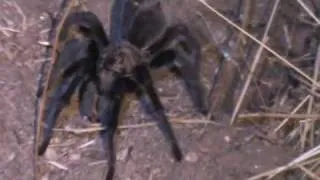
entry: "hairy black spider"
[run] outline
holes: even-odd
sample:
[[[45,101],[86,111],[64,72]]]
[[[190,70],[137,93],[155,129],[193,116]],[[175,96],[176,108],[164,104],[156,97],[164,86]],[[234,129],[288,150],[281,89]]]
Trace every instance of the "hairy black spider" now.
[[[49,95],[45,108],[40,113],[38,122],[44,121],[43,138],[36,152],[40,155],[44,154],[48,146],[53,133],[53,129],[60,113],[70,102],[72,96],[77,90],[78,94],[80,115],[94,119],[93,110],[97,110],[97,120],[105,128],[99,133],[108,158],[109,168],[105,179],[110,180],[114,177],[116,156],[113,139],[117,128],[119,113],[125,93],[134,93],[148,113],[150,113],[157,122],[159,128],[170,145],[174,158],[180,162],[182,158],[182,153],[159,98],[153,85],[150,70],[166,67],[183,79],[193,102],[201,113],[206,114],[207,108],[204,98],[204,90],[199,78],[200,58],[200,46],[185,24],[179,24],[168,26],[159,1],[149,3],[141,1],[127,0],[115,0],[112,9],[109,38],[105,33],[102,24],[96,15],[91,12],[83,10],[81,6],[70,7],[60,24],[56,37],[54,49],[55,56],[51,73],[45,90]]]

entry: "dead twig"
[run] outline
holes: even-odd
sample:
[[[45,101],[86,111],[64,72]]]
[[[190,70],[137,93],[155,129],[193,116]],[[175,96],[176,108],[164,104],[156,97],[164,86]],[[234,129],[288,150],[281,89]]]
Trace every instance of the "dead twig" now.
[[[274,129],[273,134],[277,133],[289,120],[292,117],[288,117],[292,115],[295,116],[297,115],[295,114],[298,110],[302,109],[301,108],[307,101],[310,97],[310,95],[309,95],[305,97],[298,105],[290,114],[286,116],[284,120],[281,122],[279,126]],[[303,118],[305,118],[304,116]]]
[[[62,165],[62,164],[55,161],[48,161],[49,164],[55,166],[53,167],[57,167],[59,169],[67,171],[68,169],[69,168],[64,165]]]
[[[310,122],[302,124],[303,131],[301,135],[300,141],[301,149],[302,151],[305,147],[307,134],[309,133],[310,137],[309,136],[311,146],[313,147],[314,145],[314,131],[315,127],[314,126],[314,122]],[[316,81],[317,83],[318,79],[320,64],[320,46],[318,46],[317,56],[316,59],[314,67],[314,73],[313,77],[315,83]],[[309,102],[307,112],[309,114],[313,113],[312,112],[313,107],[314,103],[314,98],[312,95],[309,100]],[[315,94],[316,90],[315,84],[312,84],[311,92]]]
[[[320,114],[294,114],[276,113],[249,113],[247,114],[239,114],[238,119],[247,119],[258,118],[256,119],[263,118],[283,118],[300,119],[304,119],[308,118],[311,119],[315,119],[320,118]]]
[[[252,65],[250,69],[249,73],[242,90],[240,96],[238,100],[235,108],[232,114],[231,121],[231,123],[232,125],[237,117],[237,116],[240,109],[246,93],[249,86],[253,77],[253,75],[260,60],[260,58],[264,49],[262,45],[260,45],[259,49],[258,49],[256,54]],[[268,40],[268,34],[278,8],[280,0],[277,0],[275,3],[266,28],[262,39],[262,43],[265,44]]]
[[[317,25],[320,25],[320,20],[312,11],[302,0],[297,0],[297,1],[308,14],[308,15],[316,21]]]
[[[101,124],[91,124],[92,127],[86,128],[77,129],[73,128],[63,128],[65,129],[54,128],[54,131],[62,132],[66,132],[76,134],[95,133],[100,131],[104,129],[104,128],[99,125]],[[189,120],[173,119],[175,120],[170,120],[171,123],[184,124],[196,124],[194,125],[201,124],[208,124],[212,125],[223,126],[222,124],[208,120]],[[152,127],[157,125],[157,123],[151,122],[149,123],[134,124],[128,125],[122,125],[117,128],[119,129],[134,129],[141,128]]]

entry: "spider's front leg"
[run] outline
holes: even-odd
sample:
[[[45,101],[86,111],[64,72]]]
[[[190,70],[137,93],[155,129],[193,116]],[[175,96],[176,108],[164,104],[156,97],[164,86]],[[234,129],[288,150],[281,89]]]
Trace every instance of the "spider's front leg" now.
[[[99,19],[94,13],[87,11],[81,11],[77,12],[74,12],[68,15],[68,16],[61,26],[60,31],[58,37],[58,48],[76,34],[81,34],[81,36],[85,36],[85,37],[94,39],[98,44],[104,46],[109,44],[109,40],[106,34],[105,33],[102,22]]]
[[[143,106],[147,111],[147,112],[152,114],[154,119],[156,119],[159,128],[171,146],[173,156],[177,161],[181,161],[182,157],[182,153],[178,144],[178,142],[175,136],[171,126],[165,113],[163,105],[162,105],[154,87],[152,79],[146,66],[142,65],[136,68],[134,74],[135,78],[138,83],[138,86],[136,92],[137,96],[141,102]],[[152,108],[154,109],[149,109]]]
[[[151,45],[148,49],[154,57],[150,63],[150,68],[155,69],[165,66],[171,69],[171,71],[183,79],[187,89],[190,95],[192,100],[198,111],[205,115],[208,111],[207,103],[205,100],[205,91],[204,87],[201,82],[200,77],[200,70],[201,52],[199,43],[197,41],[186,26],[182,24],[178,24],[168,28],[162,38],[155,43]]]
[[[83,69],[89,67],[85,63],[90,59],[94,58],[96,54],[89,52],[90,46],[94,46],[93,41],[89,42],[84,40],[78,40],[74,39],[67,43],[66,44],[59,57],[58,62],[62,63],[65,66],[59,67],[59,71],[57,71],[58,76],[59,75],[55,81],[55,88],[54,88],[51,96],[48,101],[48,107],[44,117],[46,125],[44,128],[43,139],[38,149],[38,154],[43,155],[46,150],[48,146],[53,133],[53,129],[60,113],[70,102],[72,96],[83,80],[85,70]]]
[[[58,88],[55,91],[52,98],[48,108],[47,116],[45,117],[46,121],[46,125],[44,128],[44,137],[38,149],[38,153],[39,155],[43,155],[47,148],[50,142],[53,132],[52,130],[56,123],[58,117],[60,113],[64,107],[69,104],[71,98],[77,86],[81,81],[81,77],[80,77],[76,75],[73,76],[68,78],[62,81]]]

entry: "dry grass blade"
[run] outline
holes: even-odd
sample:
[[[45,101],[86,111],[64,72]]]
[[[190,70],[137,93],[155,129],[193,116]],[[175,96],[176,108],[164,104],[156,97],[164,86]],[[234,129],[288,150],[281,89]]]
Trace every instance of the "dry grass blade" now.
[[[315,174],[303,166],[302,165],[298,165],[298,166],[301,170],[305,172],[305,174],[306,174],[311,178],[315,180],[320,180],[320,177]]]
[[[285,118],[280,124],[280,125],[273,130],[273,134],[277,133],[283,126],[284,128],[284,125],[288,122],[290,118],[292,118],[291,116],[295,117],[298,115],[294,114],[299,110],[301,109],[301,108],[307,101],[310,97],[310,95],[309,95],[305,97],[298,105],[291,113],[284,117]],[[306,114],[303,115],[305,116],[301,118],[306,118]]]
[[[25,31],[27,28],[27,19],[24,13],[19,5],[15,2],[13,2],[14,5],[19,14],[21,15],[22,19],[22,31]]]
[[[102,164],[106,164],[107,162],[107,160],[99,160],[101,161],[97,161],[89,163],[88,166],[96,166]]]
[[[65,165],[63,165],[60,163],[53,161],[48,161],[48,163],[58,168],[59,169],[67,171],[68,170],[68,166],[67,168]]]
[[[12,29],[14,28],[0,26],[0,31],[6,31],[18,33],[22,31],[15,29]]]
[[[307,7],[307,5],[301,0],[297,0],[297,1],[303,8],[304,9],[305,9],[309,16],[315,20],[318,25],[320,25],[320,19],[312,12],[313,11],[309,9],[311,8]]]
[[[238,119],[247,119],[258,118],[256,119],[265,118],[277,118],[300,119],[307,119],[307,118],[311,119],[315,119],[320,118],[320,114],[294,114],[276,113],[247,113],[245,114],[239,114]]]
[[[62,132],[66,132],[76,134],[95,133],[100,131],[104,129],[104,128],[99,125],[101,124],[92,124],[93,127],[77,129],[75,128],[68,128],[62,129],[56,128],[52,129],[55,131]],[[193,125],[202,124],[207,124],[219,126],[223,126],[222,124],[208,120],[186,120],[178,119],[174,119],[169,121],[172,123],[183,124],[195,124]],[[153,122],[148,123],[135,124],[127,125],[122,125],[117,128],[119,129],[134,129],[141,128],[152,127],[157,125],[157,123]]]
[[[98,132],[104,129],[103,127],[90,127],[88,128],[83,128],[79,129],[73,128],[67,128],[63,129],[55,128],[52,130],[59,132],[66,132],[76,134],[92,133]]]
[[[310,164],[310,162],[315,162],[315,160],[310,160],[310,159],[319,155],[320,155],[320,145],[304,153],[295,159],[291,161],[291,162],[284,166],[279,167],[273,170],[265,172],[250,178],[247,180],[256,180],[260,179],[264,177],[268,177],[269,179],[275,176],[280,173],[290,169],[298,167],[304,164]],[[319,158],[316,159],[319,160]]]
[[[241,92],[240,96],[238,100],[235,108],[232,114],[231,121],[231,123],[232,125],[237,117],[237,116],[240,109],[246,93],[253,77],[253,75],[260,60],[260,58],[264,49],[263,46],[260,45],[259,49],[258,49],[256,54],[252,65],[249,72],[248,76],[246,80],[243,88]],[[277,10],[279,5],[280,0],[277,0],[274,5],[269,19],[268,22],[267,26],[263,35],[262,42],[264,45],[268,40],[268,35],[270,28],[272,24]]]
[[[314,129],[315,129],[313,120],[312,122],[311,120],[310,122],[302,124],[303,126],[303,131],[301,137],[301,150],[305,149],[307,135],[309,132],[310,138],[309,136],[311,147],[315,146],[314,145]],[[320,65],[320,46],[318,46],[317,55],[314,67],[314,74],[313,78],[316,83],[318,80],[319,71]],[[311,114],[313,109],[314,104],[314,100],[315,101],[313,96],[311,96],[309,100],[309,102],[307,112],[309,114]],[[311,92],[314,93],[316,92],[316,88],[314,84],[312,84]]]
[[[257,39],[249,33],[244,30],[236,24],[222,14],[217,10],[208,4],[206,1],[202,0],[197,0],[210,10],[229,24],[251,39],[264,48],[273,55],[277,57],[280,60],[286,65],[291,68],[296,72],[309,81],[315,84],[317,88],[320,88],[320,84],[317,83],[313,81],[314,80],[310,77],[300,69],[291,63],[286,59],[272,49],[268,46],[264,44],[264,43]]]
[[[87,147],[95,143],[95,140],[90,140],[92,141],[88,141],[88,142],[83,144],[78,147],[80,149],[86,148]]]

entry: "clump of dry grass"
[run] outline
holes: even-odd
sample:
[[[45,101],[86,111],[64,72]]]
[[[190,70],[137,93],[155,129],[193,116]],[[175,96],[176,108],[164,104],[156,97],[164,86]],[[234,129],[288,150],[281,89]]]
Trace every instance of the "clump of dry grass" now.
[[[307,66],[294,62],[298,59],[302,59],[305,57],[290,54],[293,47],[297,45],[292,42],[296,37],[292,36],[294,30],[307,22],[310,28],[319,31],[319,10],[315,1],[312,0],[285,1],[276,0],[265,4],[272,3],[272,7],[268,14],[270,14],[268,19],[259,38],[255,35],[257,34],[248,29],[248,24],[253,22],[245,14],[250,14],[250,10],[257,8],[258,1],[252,0],[244,2],[245,6],[241,25],[238,25],[204,0],[197,0],[205,7],[212,12],[212,16],[217,16],[227,23],[230,27],[234,28],[239,35],[237,40],[241,39],[243,43],[238,43],[236,48],[247,45],[244,41],[252,40],[255,47],[255,55],[251,56],[252,61],[248,65],[248,72],[244,75],[242,87],[237,89],[231,86],[227,91],[238,91],[238,98],[234,98],[236,104],[232,108],[231,116],[227,115],[230,119],[231,125],[236,122],[251,121],[257,122],[260,119],[283,119],[274,124],[274,128],[270,130],[269,136],[276,136],[281,132],[285,132],[284,140],[287,142],[295,142],[302,153],[300,156],[288,163],[288,164],[250,178],[250,180],[263,179],[273,179],[277,175],[292,169],[299,169],[302,173],[301,177],[307,177],[313,179],[320,179],[319,172],[319,162],[320,146],[316,146],[319,142],[319,127],[317,121],[319,118],[319,113],[316,109],[319,105],[319,99],[317,95],[319,88],[320,48],[319,39],[317,39],[315,44],[305,49],[301,54],[312,56],[313,60]],[[290,74],[294,74],[295,79],[300,84],[298,96],[294,97],[295,101],[297,105],[292,104],[294,101],[289,101],[286,93],[281,93],[274,96],[274,104],[285,108],[279,109],[259,103],[258,106],[264,106],[264,109],[257,112],[241,113],[247,110],[250,103],[254,98],[247,96],[254,96],[250,90],[254,88],[259,88],[257,82],[261,83],[263,76],[260,76],[259,67],[267,64],[260,61],[270,60],[277,62],[277,66],[285,67],[282,71],[278,72],[278,77],[273,78],[270,82],[275,82],[280,80],[281,74],[286,73],[285,69],[289,70]],[[297,11],[289,12],[289,16],[294,17],[295,21],[291,24],[285,23],[280,26],[276,21],[287,22],[283,15],[286,11],[285,7],[295,7]],[[282,43],[271,37],[273,33],[278,33],[286,39],[282,49],[277,48],[274,44]],[[262,67],[262,72],[267,73],[270,69]],[[239,56],[232,54],[233,58],[237,60]],[[310,39],[314,38],[315,34],[309,34]],[[290,84],[290,79],[288,80],[282,84]],[[306,46],[302,40],[301,47]],[[262,94],[264,96],[262,89],[258,89]],[[286,92],[291,91],[287,87]],[[291,26],[290,32],[287,28]],[[251,19],[255,16],[250,15]],[[308,147],[308,151],[304,152]]]

